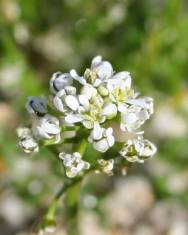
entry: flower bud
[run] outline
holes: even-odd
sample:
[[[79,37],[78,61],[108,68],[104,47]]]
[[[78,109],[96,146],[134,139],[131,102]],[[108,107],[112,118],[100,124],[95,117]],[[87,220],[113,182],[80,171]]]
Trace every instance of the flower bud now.
[[[17,129],[17,133],[19,138],[19,142],[18,145],[22,148],[25,153],[29,154],[34,152],[38,152],[39,150],[39,146],[38,144],[32,135],[31,130],[28,128],[21,128],[21,127]]]
[[[72,85],[73,81],[73,80],[70,74],[69,73],[65,73],[57,72],[53,74],[51,79],[50,82],[50,88],[53,94],[55,94],[64,88],[64,87]]]
[[[97,173],[99,172],[107,174],[109,176],[113,175],[114,161],[114,159],[107,160],[101,159],[100,159],[97,161],[99,165],[99,171],[97,171]]]
[[[26,104],[26,108],[29,114],[35,117],[36,116],[40,117],[44,116],[47,112],[47,102],[45,98],[41,97],[40,98],[34,97],[28,97],[28,100]]]
[[[92,143],[94,148],[98,151],[101,152],[106,152],[109,148],[113,146],[115,142],[115,139],[112,133],[113,133],[113,129],[111,128],[106,129],[102,128],[99,126],[97,130],[95,130],[95,125],[94,128],[90,135],[88,139],[90,143]]]
[[[38,119],[33,120],[32,126],[32,130],[34,135],[37,139],[49,139],[54,140],[54,143],[58,143],[60,140],[60,132],[61,130],[59,124],[59,120],[55,117],[51,115],[47,114],[43,117]]]
[[[156,152],[157,150],[155,145],[149,141],[145,139],[142,138],[144,137],[138,137],[137,139],[129,140],[125,143],[121,151],[120,152],[121,156],[123,156],[127,161],[131,162],[135,162],[144,163],[144,160],[151,158]]]

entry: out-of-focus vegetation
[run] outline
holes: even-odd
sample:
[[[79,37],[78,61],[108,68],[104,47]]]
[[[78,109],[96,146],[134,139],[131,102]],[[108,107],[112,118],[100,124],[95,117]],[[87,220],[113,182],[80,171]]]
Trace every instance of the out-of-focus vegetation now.
[[[68,71],[72,68],[76,68],[81,73],[83,69],[95,55],[100,54],[106,59],[111,60],[115,70],[126,70],[131,71],[134,83],[145,94],[151,96],[155,99],[156,112],[147,127],[147,134],[158,146],[158,155],[146,164],[137,166],[125,177],[118,176],[113,178],[93,177],[86,182],[83,191],[83,200],[81,204],[80,225],[82,234],[122,234],[141,235],[154,234],[187,235],[188,205],[188,29],[188,4],[186,0],[95,0],[34,0],[30,1],[20,0],[0,0],[0,7],[0,234],[7,235],[28,229],[33,222],[39,218],[62,182],[62,167],[46,149],[31,158],[19,151],[16,146],[16,127],[21,123],[27,124],[27,115],[24,109],[26,97],[32,95],[48,94],[49,78],[54,71]],[[115,210],[117,215],[112,217]]]

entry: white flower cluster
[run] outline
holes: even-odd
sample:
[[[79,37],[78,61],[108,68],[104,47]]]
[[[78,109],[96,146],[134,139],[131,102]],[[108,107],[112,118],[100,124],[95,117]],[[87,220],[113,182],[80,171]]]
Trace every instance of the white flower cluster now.
[[[90,132],[86,137],[95,150],[104,153],[115,144],[115,139],[113,135],[113,130],[110,126],[108,120],[118,120],[121,130],[133,133],[138,136],[141,134],[137,131],[150,117],[153,112],[153,99],[149,97],[138,97],[138,93],[135,93],[132,87],[132,79],[129,72],[126,71],[115,73],[111,65],[108,61],[104,61],[101,56],[96,56],[92,61],[90,68],[86,70],[82,77],[74,69],[67,73],[55,72],[50,81],[50,88],[51,94],[49,103],[56,113],[56,117],[48,113],[47,101],[43,97],[37,98],[33,97],[29,97],[26,106],[28,112],[31,118],[31,129],[24,131],[20,131],[18,135],[20,139],[19,144],[27,153],[36,152],[39,148],[37,142],[47,140],[54,144],[61,142],[61,134],[62,126],[67,127],[77,127],[83,126],[86,133]],[[129,161],[135,161],[142,162],[144,158],[148,158],[154,154],[156,150],[154,146],[148,141],[143,139],[143,137],[138,137],[138,139],[128,141],[120,152],[121,155]],[[80,153],[67,154],[63,153],[59,155],[63,161],[68,177],[75,177],[80,171],[89,167],[81,158]]]

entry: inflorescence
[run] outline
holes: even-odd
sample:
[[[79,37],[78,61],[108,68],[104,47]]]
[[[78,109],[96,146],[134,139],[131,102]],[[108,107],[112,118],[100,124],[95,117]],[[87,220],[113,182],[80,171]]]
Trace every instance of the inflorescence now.
[[[83,76],[79,76],[75,70],[72,70],[68,73],[57,72],[53,74],[50,83],[50,96],[48,100],[43,97],[29,97],[26,104],[26,108],[30,116],[31,126],[18,128],[19,146],[28,154],[39,151],[41,145],[63,145],[66,139],[66,135],[70,130],[76,133],[72,136],[73,141],[76,137],[85,139],[97,151],[103,153],[114,147],[117,141],[113,134],[112,122],[115,122],[119,124],[120,131],[126,132],[130,138],[123,143],[117,143],[121,146],[117,153],[109,159],[102,158],[97,160],[95,167],[96,173],[105,173],[112,176],[115,163],[119,164],[120,160],[133,163],[134,162],[142,163],[156,153],[156,149],[155,145],[143,137],[144,132],[140,131],[140,127],[148,120],[153,113],[153,99],[149,97],[141,97],[136,93],[132,87],[132,79],[129,72],[126,71],[115,73],[111,65],[108,61],[104,61],[101,56],[97,56],[92,60],[91,67],[86,69]],[[87,162],[87,158],[82,159],[82,153],[76,151],[72,153],[61,152],[59,156],[65,168],[67,177],[74,177],[91,167],[92,163]]]

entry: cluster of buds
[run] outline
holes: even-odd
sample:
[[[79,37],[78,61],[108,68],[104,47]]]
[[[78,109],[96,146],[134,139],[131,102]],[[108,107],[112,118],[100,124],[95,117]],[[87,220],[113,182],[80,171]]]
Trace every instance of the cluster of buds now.
[[[122,158],[130,162],[137,162],[141,163],[145,160],[153,156],[156,152],[156,147],[149,141],[144,139],[143,134],[139,129],[150,117],[153,113],[153,99],[149,97],[139,97],[132,87],[132,79],[129,72],[126,71],[115,73],[110,62],[103,60],[101,56],[96,56],[92,61],[90,68],[87,68],[82,77],[74,69],[67,73],[57,72],[53,74],[50,83],[50,95],[48,100],[42,97],[29,97],[26,104],[26,108],[30,116],[31,124],[31,128],[19,128],[18,132],[19,144],[26,153],[30,153],[39,151],[39,145],[44,143],[53,144],[63,144],[65,138],[63,132],[70,130],[75,130],[77,137],[84,138],[91,144],[96,151],[104,153],[114,146],[116,142],[111,124],[114,122],[118,122],[121,131],[131,133],[134,137],[123,144],[116,157]],[[60,153],[59,157],[62,161],[68,177],[75,177],[92,166],[89,162],[82,160],[82,155],[77,151],[73,153]],[[109,161],[102,158],[97,160],[95,165],[96,171],[112,175],[115,162],[115,157]]]

